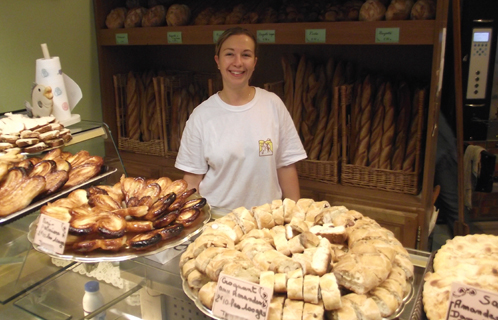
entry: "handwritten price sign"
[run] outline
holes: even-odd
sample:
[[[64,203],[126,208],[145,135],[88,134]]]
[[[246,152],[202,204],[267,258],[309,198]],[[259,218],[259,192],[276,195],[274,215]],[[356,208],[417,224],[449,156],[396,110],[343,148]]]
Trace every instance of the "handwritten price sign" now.
[[[63,254],[68,233],[69,227],[69,223],[53,218],[44,214],[40,214],[37,228],[35,233],[34,242],[36,244],[47,251],[52,252],[58,254]]]
[[[451,290],[451,297],[446,320],[458,319],[489,320],[498,319],[498,294],[461,283],[453,282]]]
[[[236,278],[221,273],[218,281],[212,309],[214,315],[224,319],[245,319],[250,320],[255,319],[262,320],[267,319],[269,307],[272,297],[273,292],[268,288],[261,286],[257,284]]]
[[[376,28],[375,41],[377,43],[399,43],[399,35],[400,29],[398,28]]]

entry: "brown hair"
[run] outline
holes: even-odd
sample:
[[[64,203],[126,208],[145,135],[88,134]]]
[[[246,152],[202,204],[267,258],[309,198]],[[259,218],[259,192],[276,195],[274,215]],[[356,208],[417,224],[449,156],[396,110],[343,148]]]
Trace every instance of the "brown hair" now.
[[[257,55],[257,46],[258,48],[256,37],[248,30],[244,28],[240,27],[234,27],[226,30],[221,34],[216,43],[215,48],[215,55],[219,55],[220,50],[222,45],[230,36],[237,35],[246,35],[252,39],[254,43],[254,53],[256,57]]]

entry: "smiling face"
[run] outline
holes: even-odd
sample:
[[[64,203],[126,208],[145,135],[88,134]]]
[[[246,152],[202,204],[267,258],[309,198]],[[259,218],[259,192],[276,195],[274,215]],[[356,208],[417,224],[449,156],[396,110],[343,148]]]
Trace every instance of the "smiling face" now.
[[[239,88],[247,86],[254,70],[257,60],[255,56],[255,43],[250,37],[244,34],[239,34],[228,37],[223,43],[220,48],[218,55],[215,55],[215,60],[222,75],[224,87]]]

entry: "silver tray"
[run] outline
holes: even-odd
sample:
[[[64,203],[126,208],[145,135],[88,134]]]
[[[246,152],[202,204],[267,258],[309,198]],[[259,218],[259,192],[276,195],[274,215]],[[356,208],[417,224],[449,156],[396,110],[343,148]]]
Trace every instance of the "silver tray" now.
[[[29,225],[28,239],[32,244],[35,250],[46,254],[52,257],[67,260],[88,263],[94,263],[108,261],[112,262],[123,261],[158,253],[164,250],[172,248],[189,240],[194,236],[203,230],[204,226],[211,218],[211,213],[209,205],[207,203],[201,211],[201,215],[196,219],[195,223],[188,227],[183,229],[181,233],[177,237],[159,242],[159,243],[145,250],[134,251],[134,250],[126,248],[117,252],[110,252],[98,250],[86,253],[78,253],[66,248],[65,252],[62,254],[57,254],[49,251],[33,243],[39,217]]]
[[[423,287],[425,282],[424,279],[427,272],[434,272],[433,266],[433,262],[435,255],[437,251],[431,252],[427,265],[420,282],[417,294],[415,299],[413,308],[409,318],[409,320],[426,320],[428,319],[425,313],[423,305]]]
[[[193,293],[189,286],[187,281],[183,276],[181,271],[180,274],[182,281],[182,286],[185,294],[192,300],[199,310],[207,316],[217,320],[225,320],[218,317],[213,314],[212,310],[203,305],[197,295]],[[405,308],[414,296],[414,291],[413,280],[409,283],[410,287],[409,291],[403,299],[402,303],[395,312],[394,314],[386,318],[381,318],[384,320],[388,320],[397,319],[403,312]]]
[[[57,192],[37,201],[32,203],[23,209],[13,213],[7,216],[0,218],[0,226],[11,222],[20,218],[37,210],[47,203],[52,202],[68,194],[77,189],[85,188],[85,187],[95,183],[111,175],[117,171],[117,168],[113,168],[105,165],[101,167],[101,173],[94,177],[79,185],[69,188],[62,189]]]

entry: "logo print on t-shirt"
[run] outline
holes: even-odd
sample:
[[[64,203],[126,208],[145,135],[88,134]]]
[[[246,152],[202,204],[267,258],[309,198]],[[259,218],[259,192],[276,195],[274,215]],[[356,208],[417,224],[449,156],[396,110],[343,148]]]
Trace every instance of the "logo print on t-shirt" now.
[[[268,138],[265,142],[265,140],[259,140],[259,155],[262,156],[269,156],[273,155],[273,144],[271,140],[271,139]]]

